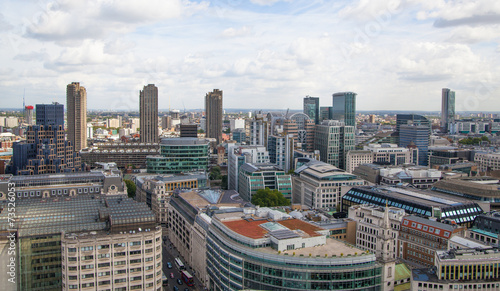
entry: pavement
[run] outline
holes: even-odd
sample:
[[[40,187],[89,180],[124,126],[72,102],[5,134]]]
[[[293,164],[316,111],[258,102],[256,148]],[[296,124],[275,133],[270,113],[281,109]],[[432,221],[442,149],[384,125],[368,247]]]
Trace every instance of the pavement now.
[[[199,291],[206,290],[199,280],[191,267],[186,264],[186,260],[180,255],[176,249],[171,243],[167,236],[167,240],[163,242],[163,271],[168,279],[168,286],[163,288],[164,291],[169,290],[173,290],[173,286],[177,286],[179,289],[179,291],[187,290],[194,291]],[[178,256],[185,265],[187,271],[192,275],[194,279],[195,285],[189,288],[183,281],[181,286],[178,284],[177,279],[181,279],[180,272],[177,268],[174,261]],[[172,264],[172,268],[170,270],[167,266],[167,262],[169,262]],[[174,278],[170,278],[170,273],[174,273]]]

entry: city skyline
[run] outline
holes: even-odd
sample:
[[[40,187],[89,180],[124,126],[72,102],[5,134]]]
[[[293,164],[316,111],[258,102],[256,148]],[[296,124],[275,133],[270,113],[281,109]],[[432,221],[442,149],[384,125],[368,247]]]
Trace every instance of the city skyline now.
[[[64,103],[64,86],[76,79],[88,89],[88,103],[90,109],[111,108],[122,110],[138,110],[137,92],[145,84],[154,83],[162,90],[158,108],[183,108],[197,102],[202,109],[204,93],[216,87],[225,91],[224,108],[255,108],[259,104],[278,109],[301,109],[303,96],[320,96],[320,106],[331,106],[331,93],[349,91],[358,93],[357,110],[440,110],[440,89],[451,88],[457,93],[456,111],[483,111],[500,107],[499,90],[493,81],[500,76],[498,33],[500,6],[484,1],[469,3],[446,3],[430,1],[393,2],[377,1],[344,2],[253,0],[249,2],[237,1],[151,1],[141,3],[113,3],[100,1],[63,3],[55,1],[33,4],[15,1],[4,1],[0,15],[3,68],[0,73],[0,99],[4,107],[19,108],[25,87],[27,104]]]

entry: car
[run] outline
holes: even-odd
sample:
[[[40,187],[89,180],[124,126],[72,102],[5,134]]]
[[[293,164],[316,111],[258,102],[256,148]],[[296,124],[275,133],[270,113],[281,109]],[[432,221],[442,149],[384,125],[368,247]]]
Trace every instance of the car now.
[[[184,284],[183,283],[181,279],[177,279],[177,283],[180,285]]]
[[[174,273],[171,272],[170,274],[170,278],[172,278],[173,280],[174,276]]]
[[[170,269],[172,268],[172,264],[169,262],[167,262],[167,266],[169,270]]]
[[[175,291],[179,291],[179,288],[177,286],[173,286],[173,290]]]
[[[187,288],[185,288],[184,291],[189,291],[189,289]]]

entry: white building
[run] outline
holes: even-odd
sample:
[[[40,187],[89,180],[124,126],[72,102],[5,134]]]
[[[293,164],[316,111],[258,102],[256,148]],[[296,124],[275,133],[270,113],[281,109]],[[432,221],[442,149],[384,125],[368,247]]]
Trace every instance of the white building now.
[[[236,129],[240,128],[243,129],[245,128],[245,120],[241,118],[236,118],[238,119],[231,119],[230,122],[230,130],[233,131]]]
[[[112,119],[107,119],[106,122],[108,128],[117,128],[121,127],[121,120],[117,118],[110,118]]]
[[[474,162],[478,163],[479,167],[479,170],[482,172],[488,171],[499,170],[500,168],[500,153],[476,153],[474,157]]]
[[[401,147],[395,144],[384,143],[382,144],[369,144],[362,149],[373,152],[373,162],[380,163],[388,163],[392,165],[398,165],[414,163],[413,156],[413,149]]]
[[[105,290],[141,290],[162,291],[162,231],[159,226],[152,229],[141,229],[112,232],[105,231],[77,233],[67,233],[62,236],[61,240],[62,258],[62,290]]]
[[[372,151],[364,150],[352,150],[347,153],[346,158],[346,172],[351,173],[353,172],[355,168],[362,164],[368,164],[373,163],[374,157],[374,155]]]
[[[380,184],[383,185],[411,184],[417,188],[421,188],[423,189],[431,187],[434,183],[442,179],[442,172],[438,170],[434,169],[429,169],[425,167],[417,166],[410,167],[386,167],[380,169]]]
[[[13,128],[18,126],[19,125],[18,120],[18,118],[16,117],[7,117],[5,120],[5,127],[9,128]]]
[[[312,160],[294,171],[296,175],[292,175],[293,192],[292,199],[293,203],[298,203],[314,209],[337,209],[340,205],[343,194],[347,192],[351,187],[364,185],[365,181],[354,175],[350,174],[331,165],[320,161]]]
[[[238,146],[234,144],[228,144],[228,189],[238,191],[238,181],[239,167],[246,163],[269,163],[269,153],[264,146]]]

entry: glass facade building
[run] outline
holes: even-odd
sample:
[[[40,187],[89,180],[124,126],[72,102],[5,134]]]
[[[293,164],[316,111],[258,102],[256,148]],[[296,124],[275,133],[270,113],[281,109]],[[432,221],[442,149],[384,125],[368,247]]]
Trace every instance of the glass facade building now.
[[[238,180],[238,189],[241,197],[247,201],[251,201],[253,195],[260,189],[268,188],[272,190],[276,189],[283,194],[283,196],[291,201],[292,197],[292,187],[291,176],[287,174],[282,170],[278,168],[273,164],[255,164],[245,163],[239,169]]]
[[[449,131],[449,125],[455,121],[455,92],[447,88],[443,88],[442,91],[442,102],[441,121],[441,125],[442,129],[445,133]]]
[[[359,250],[359,254],[342,254],[337,250],[336,254],[329,253],[325,255],[304,255],[300,250],[296,250],[297,256],[292,248],[283,253],[273,249],[273,238],[276,232],[270,232],[270,236],[261,238],[247,236],[237,233],[215,218],[210,226],[207,236],[207,268],[211,290],[352,290],[382,290],[381,281],[382,265],[376,262],[375,255]],[[328,248],[335,249],[335,247],[344,248],[344,243],[328,239],[326,245],[302,248],[306,252],[324,251]]]
[[[333,99],[332,108],[333,106],[332,112],[331,119],[335,120],[344,121],[347,126],[356,126],[356,120],[355,116],[356,110],[356,93],[352,92],[339,92],[341,93],[336,93],[332,95]]]
[[[345,165],[346,155],[350,150],[354,150],[355,146],[355,127],[344,125],[344,122],[341,122],[333,120],[324,121],[319,125],[317,125],[314,140],[314,148],[320,151],[320,157],[321,161],[337,167],[341,169],[345,169]]]
[[[171,138],[169,139],[162,139],[160,146],[160,156],[149,156],[146,158],[147,170],[150,173],[165,174],[171,174],[196,171],[206,171],[208,167],[208,151],[209,145],[208,140],[193,138]]]
[[[407,147],[410,145],[415,145],[418,149],[418,165],[423,166],[427,166],[429,157],[428,156],[429,147],[430,143],[430,132],[428,126],[422,125],[408,124],[410,125],[401,125],[399,135],[400,140],[399,145],[401,147]]]
[[[320,118],[320,114],[319,97],[313,97],[307,96],[304,98],[303,109],[303,113],[309,116],[310,119],[314,120],[315,124],[319,124]]]

